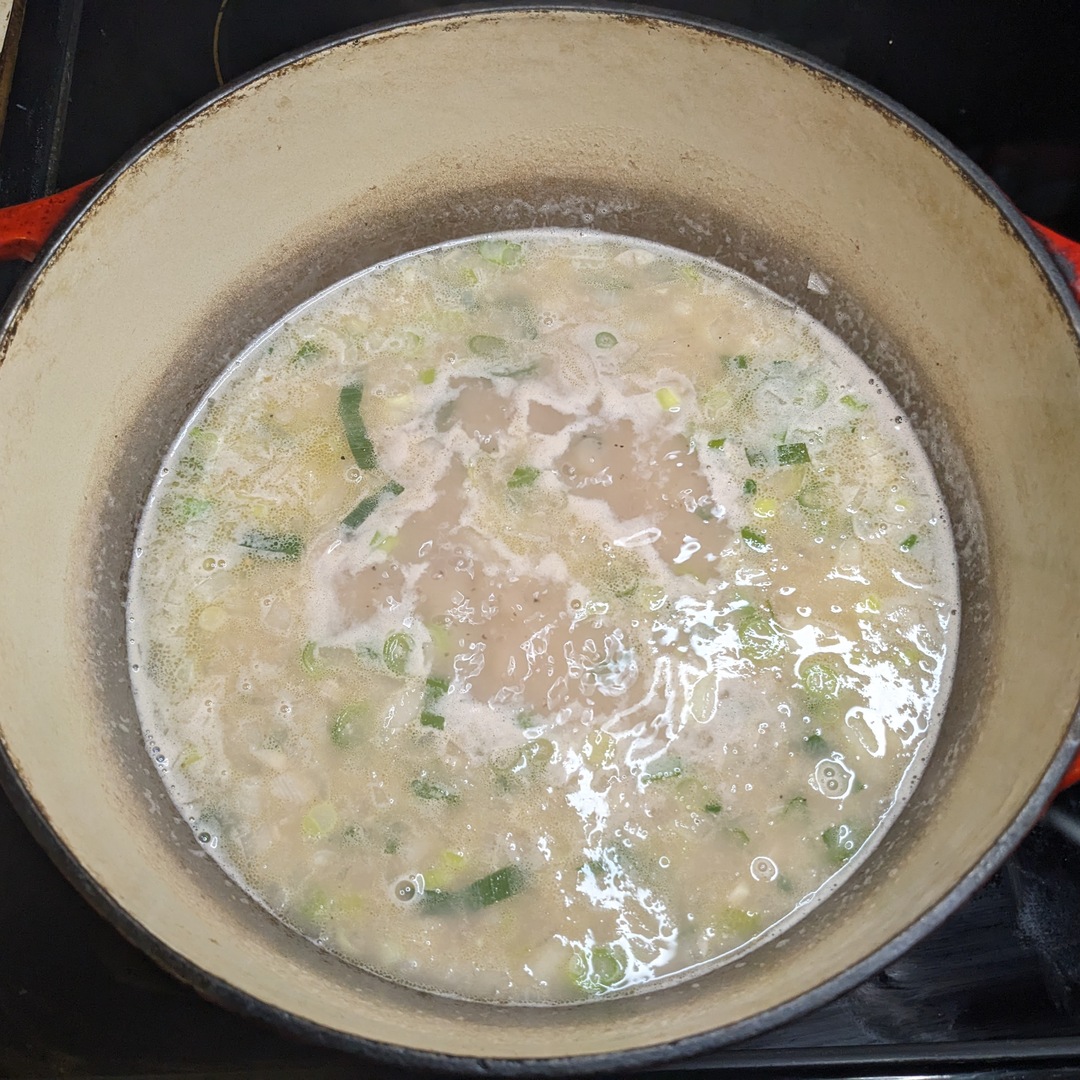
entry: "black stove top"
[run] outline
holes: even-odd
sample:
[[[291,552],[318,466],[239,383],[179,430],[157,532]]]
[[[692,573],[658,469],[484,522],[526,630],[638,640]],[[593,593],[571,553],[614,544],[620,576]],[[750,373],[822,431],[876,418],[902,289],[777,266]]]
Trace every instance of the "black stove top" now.
[[[1080,1075],[1080,850],[1047,823],[1036,828],[1001,871],[944,925],[884,971],[822,1009],[749,1042],[654,1075],[806,1077],[1063,1077]],[[760,32],[813,54],[878,87],[929,121],[993,176],[1022,210],[1065,234],[1080,238],[1080,12],[1076,2],[880,0],[721,0],[668,6]],[[89,909],[31,839],[9,803],[0,800],[0,1076],[165,1077],[390,1076],[390,1070],[310,1047],[208,1003],[158,968]],[[366,23],[430,8],[431,3],[301,0],[26,0],[26,17],[0,154],[0,205],[31,198],[101,173],[150,132],[218,85],[291,48]],[[10,291],[20,271],[0,266],[0,300]],[[1080,792],[1061,797],[1059,808],[1078,815]]]

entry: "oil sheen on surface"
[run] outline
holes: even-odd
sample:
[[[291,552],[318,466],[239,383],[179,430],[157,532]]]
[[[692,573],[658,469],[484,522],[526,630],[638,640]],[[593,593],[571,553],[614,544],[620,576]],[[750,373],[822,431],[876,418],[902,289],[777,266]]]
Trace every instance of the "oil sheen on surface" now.
[[[459,997],[513,1003],[567,1003],[647,987],[736,955],[808,910],[880,834],[929,750],[948,687],[959,613],[950,526],[926,460],[894,404],[858,359],[806,316],[728,269],[652,244],[585,231],[507,233],[425,251],[366,271],[305,306],[233,364],[194,415],[164,465],[141,525],[128,602],[132,675],[148,745],[179,808],[208,852],[274,913],[324,946],[390,978]]]

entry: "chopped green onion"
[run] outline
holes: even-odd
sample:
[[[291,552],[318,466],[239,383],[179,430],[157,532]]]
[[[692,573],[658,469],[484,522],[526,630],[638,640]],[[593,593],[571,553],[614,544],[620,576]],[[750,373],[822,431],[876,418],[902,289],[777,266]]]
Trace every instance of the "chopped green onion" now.
[[[434,383],[436,376],[436,369],[432,367],[423,370],[418,374],[418,379],[421,384],[430,385]]]
[[[459,877],[459,870],[466,860],[460,853],[446,851],[434,866],[430,866],[423,872],[424,892],[444,891],[450,888],[453,881]]]
[[[479,243],[479,255],[487,261],[507,267],[516,265],[522,261],[522,245],[513,242],[499,239],[500,240],[484,240]]]
[[[206,456],[214,450],[218,441],[217,435],[212,431],[195,425],[190,431],[185,448],[188,452],[180,460],[177,467],[177,475],[184,480],[201,475],[204,469]]]
[[[594,273],[590,273],[584,276],[584,280],[597,289],[610,292],[616,292],[626,290],[633,288],[632,284],[626,279],[615,277],[604,277],[598,276]]]
[[[354,823],[348,825],[341,830],[340,837],[343,842],[349,845],[356,845],[361,843],[364,839],[364,829],[358,824]]]
[[[338,815],[332,804],[324,802],[313,805],[306,813],[301,822],[301,827],[305,835],[312,839],[320,839],[332,831],[338,822]]]
[[[806,693],[815,698],[835,697],[839,694],[841,683],[840,676],[835,668],[829,662],[818,660],[805,665],[802,670],[802,680]]]
[[[420,720],[421,725],[443,731],[445,724],[445,717],[434,710],[435,703],[449,691],[449,679],[433,676],[426,678]]]
[[[178,762],[179,768],[184,769],[189,768],[203,758],[203,754],[193,745],[188,745],[184,750]]]
[[[598,348],[605,349],[613,348],[618,342],[616,337],[609,332],[601,331],[595,337],[595,344]]]
[[[769,548],[765,535],[753,529],[748,526],[744,526],[741,530],[741,536],[745,543],[752,549],[759,552],[767,552]]]
[[[722,804],[715,802],[711,802],[706,804],[705,804],[703,808],[706,813],[715,814],[720,814],[723,810]]]
[[[175,524],[183,524],[204,519],[210,513],[213,504],[209,501],[192,496],[180,496],[167,499],[162,508],[162,516]]]
[[[715,920],[717,929],[727,933],[746,938],[752,936],[760,927],[760,917],[754,913],[732,907],[726,907],[719,912]]]
[[[406,633],[400,631],[389,634],[385,640],[382,652],[384,661],[388,669],[396,675],[404,675],[406,666],[414,644],[413,638]]]
[[[377,530],[373,535],[369,546],[373,549],[389,552],[393,550],[398,544],[398,537],[394,535],[385,535]]]
[[[367,433],[365,424],[359,411],[363,393],[363,384],[355,383],[342,388],[339,395],[339,414],[350,450],[358,467],[364,470],[370,470],[376,467],[377,461],[373,445]]]
[[[331,721],[329,727],[329,735],[332,742],[340,748],[347,749],[355,747],[361,739],[361,727],[368,715],[366,706],[353,704],[345,707]]]
[[[368,496],[361,500],[353,510],[343,519],[342,524],[347,528],[356,528],[365,521],[376,508],[383,494],[385,489],[380,489],[379,491]]]
[[[748,463],[753,467],[757,468],[766,466],[768,463],[768,458],[764,451],[758,450],[750,450],[748,447],[745,451]]]
[[[590,948],[575,950],[570,973],[572,981],[585,993],[592,995],[599,995],[612,988],[622,981],[626,975],[627,959],[624,949],[617,945],[601,945]]]
[[[475,355],[486,358],[501,358],[507,354],[507,343],[503,338],[484,334],[477,334],[468,339],[468,349]]]
[[[422,899],[422,906],[427,909],[441,911],[475,911],[510,898],[524,890],[528,882],[526,873],[516,864],[511,864],[481,878],[460,890],[444,890],[440,889],[426,890]]]
[[[468,907],[486,907],[509,898],[522,890],[526,884],[526,876],[523,870],[514,863],[472,883],[463,892]]]
[[[455,791],[437,782],[421,778],[412,781],[410,787],[414,795],[421,799],[451,802],[456,802],[459,797]]]
[[[811,459],[805,443],[780,444],[777,448],[777,459],[779,464],[784,466],[808,463]]]
[[[679,759],[672,757],[665,757],[651,766],[649,770],[642,774],[641,783],[647,784],[679,777],[683,772],[683,765]]]
[[[336,918],[342,916],[355,919],[364,913],[367,905],[363,895],[358,893],[345,893],[338,896],[333,902],[334,909]]]
[[[304,646],[301,653],[300,662],[303,669],[310,675],[315,675],[321,666],[318,659],[318,644],[314,641],[308,641]]]
[[[823,737],[815,733],[804,737],[803,742],[805,749],[809,752],[816,755],[828,752],[828,745]]]
[[[785,805],[782,814],[799,813],[804,812],[807,808],[807,801],[805,796],[798,795],[791,798]]]
[[[740,618],[737,630],[741,653],[758,662],[775,659],[787,649],[787,641],[779,626],[768,612],[748,606]]]
[[[297,909],[300,916],[309,923],[316,925],[322,925],[329,918],[331,907],[331,902],[324,890],[318,887],[314,887],[307,894],[304,900]]]
[[[748,834],[740,827],[734,826],[727,830],[728,834],[742,846],[746,846],[750,841]]]
[[[534,362],[522,368],[500,370],[491,372],[491,377],[500,377],[505,378],[520,379],[532,374],[538,370],[539,366],[538,362]]]
[[[182,457],[177,464],[176,474],[179,479],[188,480],[201,476],[205,468],[205,463],[204,459],[194,454],[189,454]]]
[[[747,479],[744,484],[743,489],[743,493],[749,495],[756,495],[757,491],[757,482],[753,479]]]
[[[293,363],[306,363],[315,359],[324,354],[326,350],[324,346],[313,340],[308,340],[301,344],[294,355],[291,361]]]
[[[540,475],[540,470],[531,466],[518,466],[513,472],[510,478],[507,482],[507,487],[513,489],[531,486]]]
[[[860,402],[852,395],[848,394],[843,396],[839,399],[840,403],[856,411],[862,411],[868,408],[868,404]]]
[[[750,359],[747,355],[736,355],[731,362],[736,368],[745,370],[749,367]]]
[[[900,543],[900,549],[906,552],[911,550],[918,542],[918,538],[917,534],[911,534]]]
[[[667,411],[676,411],[680,405],[680,399],[676,393],[671,389],[667,387],[663,387],[656,392],[657,400],[662,408]]]
[[[442,677],[430,676],[426,679],[425,688],[425,699],[429,701],[433,701],[437,700],[448,693],[449,687],[449,680]]]
[[[376,492],[362,499],[352,511],[343,519],[342,524],[345,528],[354,529],[364,522],[376,508],[385,495],[399,495],[405,490],[402,486],[394,481],[390,481]]]
[[[603,859],[588,859],[579,872],[583,873],[586,868],[590,871],[595,878],[600,879],[607,873],[608,869]],[[610,856],[613,862],[618,863],[618,853],[613,851],[607,851],[603,853]]]
[[[218,435],[213,430],[199,426],[193,426],[190,430],[188,436],[188,444],[191,449],[200,453],[205,453],[215,448],[218,442]]]
[[[460,876],[460,872],[467,863],[467,859],[461,852],[452,850],[444,850],[434,865],[424,872],[425,891],[432,891],[445,890],[451,882]]]
[[[298,560],[304,546],[298,534],[282,534],[270,533],[259,530],[253,530],[243,535],[238,544],[257,557],[271,560],[292,561]]]
[[[821,838],[826,848],[830,862],[838,866],[842,865],[861,847],[867,836],[866,830],[859,826],[855,826],[844,823],[832,826],[824,831]]]
[[[715,438],[708,440],[707,445],[709,449],[723,449],[727,438]]]

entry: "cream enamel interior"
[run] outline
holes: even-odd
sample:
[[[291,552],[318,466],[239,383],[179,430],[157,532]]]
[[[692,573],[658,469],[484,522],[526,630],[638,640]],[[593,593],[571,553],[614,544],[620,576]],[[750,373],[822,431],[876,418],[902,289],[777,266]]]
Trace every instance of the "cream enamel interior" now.
[[[1061,466],[1080,457],[1077,333],[1038,264],[997,210],[922,136],[831,79],[755,45],[695,28],[597,13],[522,11],[424,22],[338,45],[262,77],[203,111],[128,167],[97,200],[41,274],[8,332],[0,375],[0,527],[10,539],[0,554],[0,739],[34,801],[92,878],[152,935],[205,971],[272,1007],[344,1034],[411,1048],[488,1057],[542,1058],[649,1047],[736,1023],[802,994],[869,956],[947,895],[992,847],[1023,807],[1066,738],[1080,680],[1080,474]],[[964,626],[953,700],[926,776],[895,828],[841,893],[739,965],[653,995],[567,1009],[501,1009],[432,998],[370,977],[313,948],[248,901],[201,852],[173,810],[143,748],[127,682],[122,603],[135,521],[162,453],[212,377],[253,335],[318,288],[390,254],[491,228],[590,224],[714,255],[799,303],[857,350],[879,372],[922,435],[951,508],[962,561]],[[829,286],[828,296],[806,288],[811,270]]]

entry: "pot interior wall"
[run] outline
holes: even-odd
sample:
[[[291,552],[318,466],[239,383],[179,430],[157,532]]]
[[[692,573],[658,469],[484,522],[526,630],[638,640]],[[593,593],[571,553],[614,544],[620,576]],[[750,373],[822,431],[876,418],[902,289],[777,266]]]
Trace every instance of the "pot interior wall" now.
[[[1031,797],[1066,736],[1080,678],[1080,475],[1060,467],[1079,456],[1076,330],[1040,268],[995,206],[926,139],[849,88],[803,65],[738,39],[680,25],[593,13],[522,11],[417,24],[342,44],[254,80],[159,142],[111,183],[41,273],[9,329],[0,376],[0,528],[21,540],[1,552],[0,736],[25,788],[57,837],[134,924],[226,986],[331,1032],[431,1051],[508,1058],[539,1058],[647,1047],[748,1021],[856,967],[938,903],[989,853]],[[566,1009],[499,1009],[436,998],[391,985],[342,963],[284,929],[227,881],[176,816],[142,743],[127,680],[123,602],[135,523],[162,453],[210,381],[260,330],[320,288],[385,256],[488,229],[550,224],[595,226],[711,254],[798,302],[853,346],[881,376],[921,433],[949,501],[961,560],[964,618],[957,684],[935,753],[903,817],[843,890],[786,933],[733,965],[651,995]],[[828,296],[806,288],[811,270],[829,285]]]

